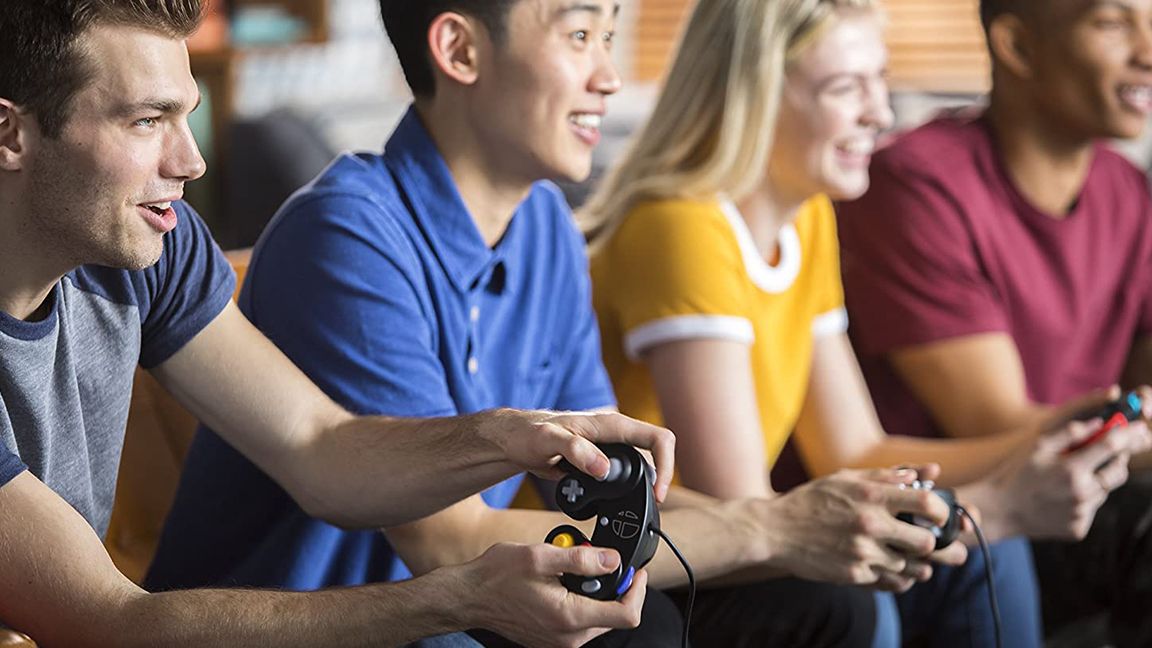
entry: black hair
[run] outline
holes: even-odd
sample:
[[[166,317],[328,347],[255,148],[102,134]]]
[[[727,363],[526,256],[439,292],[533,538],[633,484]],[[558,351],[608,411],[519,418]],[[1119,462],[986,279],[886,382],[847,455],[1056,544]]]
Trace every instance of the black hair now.
[[[501,44],[507,35],[506,22],[512,6],[521,0],[379,0],[381,14],[386,31],[396,51],[409,86],[416,97],[432,97],[435,92],[435,80],[431,58],[427,43],[429,28],[436,17],[446,12],[456,12],[478,19],[484,26],[495,43]]]

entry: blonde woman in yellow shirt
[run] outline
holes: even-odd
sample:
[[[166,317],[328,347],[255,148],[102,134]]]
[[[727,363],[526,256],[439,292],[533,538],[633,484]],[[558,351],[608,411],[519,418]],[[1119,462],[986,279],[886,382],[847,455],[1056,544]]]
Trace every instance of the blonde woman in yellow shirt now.
[[[678,436],[678,472],[684,486],[721,498],[772,497],[769,470],[792,431],[811,470],[825,475],[847,467],[919,465],[946,484],[959,487],[960,499],[984,511],[986,531],[998,541],[993,550],[1007,646],[1041,645],[1035,580],[1024,536],[1082,537],[1099,502],[1076,486],[1092,459],[1070,469],[1059,451],[1100,423],[1063,423],[1041,437],[1037,428],[1002,437],[956,440],[888,437],[880,427],[847,337],[834,217],[830,200],[856,198],[868,188],[868,165],[879,134],[891,125],[881,13],[869,0],[705,0],[697,4],[652,116],[581,213],[593,254],[594,301],[600,321],[605,359],[622,412],[669,426]],[[980,556],[899,597],[904,636],[938,645],[993,645],[993,628]],[[1145,425],[1114,431],[1099,452],[1101,459],[1149,444]],[[855,506],[858,491],[844,490],[843,506]],[[830,480],[860,478],[860,473],[839,471]],[[826,478],[800,488],[832,488]],[[927,569],[922,561],[912,560],[909,568]],[[1125,471],[1123,460],[1109,470]],[[1068,413],[1087,405],[1069,404]]]

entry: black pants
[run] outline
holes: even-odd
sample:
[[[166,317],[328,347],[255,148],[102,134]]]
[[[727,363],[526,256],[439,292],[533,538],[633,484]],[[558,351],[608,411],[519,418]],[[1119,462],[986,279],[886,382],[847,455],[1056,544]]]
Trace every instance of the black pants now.
[[[756,584],[698,591],[691,620],[691,644],[697,648],[827,647],[866,648],[871,645],[876,619],[875,600],[871,592],[862,588],[841,587],[794,579],[777,579]],[[591,648],[673,648],[681,645],[682,619],[680,612],[687,601],[687,592],[681,589],[667,594],[650,588],[646,597],[641,625],[635,630],[610,632],[586,645]],[[512,648],[515,644],[491,633],[474,631],[471,635],[488,648]]]
[[[1132,475],[1127,484],[1113,492],[1098,512],[1086,538],[1078,543],[1056,542],[1034,542],[1033,550],[1041,592],[1045,631],[1049,635],[1072,623],[1103,613],[1108,614],[1109,641],[1121,648],[1152,646],[1152,474]]]

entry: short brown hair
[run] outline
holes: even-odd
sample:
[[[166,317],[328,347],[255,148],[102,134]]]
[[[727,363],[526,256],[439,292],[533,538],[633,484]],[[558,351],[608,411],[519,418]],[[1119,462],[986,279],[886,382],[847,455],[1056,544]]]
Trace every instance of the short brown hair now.
[[[58,137],[69,118],[72,100],[91,79],[92,67],[77,43],[87,30],[97,25],[135,27],[177,38],[187,38],[200,24],[205,0],[0,0],[0,87],[0,97],[10,100],[35,115],[44,134],[49,137]]]

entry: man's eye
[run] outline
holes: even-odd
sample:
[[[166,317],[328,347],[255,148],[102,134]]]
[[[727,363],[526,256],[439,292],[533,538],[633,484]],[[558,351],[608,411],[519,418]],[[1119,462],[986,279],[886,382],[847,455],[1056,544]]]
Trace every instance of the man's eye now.
[[[146,117],[137,120],[133,122],[134,127],[135,126],[148,128],[157,125],[158,119],[154,117]]]
[[[614,41],[615,37],[615,31],[609,31],[604,34],[602,38],[605,42],[610,44]]]
[[[583,42],[588,40],[588,32],[585,30],[579,30],[571,33],[571,37],[575,40]]]

